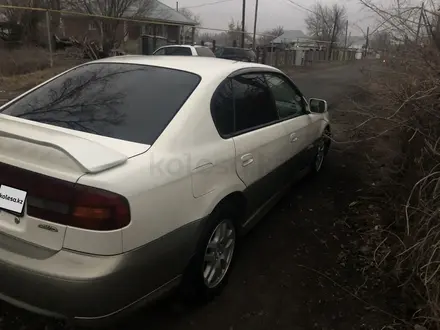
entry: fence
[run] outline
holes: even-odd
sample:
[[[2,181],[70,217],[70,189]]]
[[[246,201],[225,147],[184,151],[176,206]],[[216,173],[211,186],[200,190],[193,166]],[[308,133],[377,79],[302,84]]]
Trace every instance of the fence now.
[[[104,55],[100,46],[102,39],[102,26],[99,22],[110,20],[117,22],[112,38],[119,42],[117,49],[113,49],[113,55],[126,53],[131,54],[142,54],[142,35],[150,34],[153,41],[153,50],[162,44],[191,44],[202,41],[200,36],[201,31],[220,32],[218,44],[214,40],[208,45],[209,41],[205,40],[207,45],[212,48],[220,46],[231,46],[241,38],[241,31],[233,31],[197,26],[187,26],[166,20],[156,21],[145,19],[118,18],[61,10],[0,5],[0,10],[8,10],[13,12],[18,21],[27,14],[32,13],[37,24],[25,33],[28,39],[24,40],[22,31],[15,31],[10,22],[0,22],[0,48],[13,47],[18,48],[24,44],[38,46],[39,52],[45,49],[46,57],[46,65],[51,67],[67,61],[98,58]],[[354,60],[355,51],[334,49],[330,54],[327,50],[320,50],[316,47],[302,47],[305,45],[297,44],[293,50],[283,50],[273,45],[266,47],[257,47],[256,52],[259,62],[279,67],[294,66],[307,66],[326,61],[345,61]],[[274,37],[257,32],[256,37],[269,39]],[[16,42],[7,39],[13,39],[14,35],[20,36]],[[38,64],[38,69],[45,65]],[[14,64],[19,59],[14,58]],[[253,46],[249,42],[248,47]]]

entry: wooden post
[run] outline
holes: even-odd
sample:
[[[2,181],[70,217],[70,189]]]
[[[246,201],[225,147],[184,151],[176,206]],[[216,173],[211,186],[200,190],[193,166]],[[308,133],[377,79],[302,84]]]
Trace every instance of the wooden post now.
[[[216,40],[212,40],[212,51],[215,52],[216,48]]]
[[[258,8],[258,0],[256,0],[255,9],[254,25],[253,36],[253,43],[252,43],[254,51],[256,48],[256,34],[257,24]]]
[[[191,35],[192,45],[195,45],[195,29],[196,31],[195,27],[192,27]]]
[[[52,42],[52,38],[50,24],[50,16],[49,11],[46,11],[46,23],[47,31],[48,45],[50,57],[50,67],[53,67],[53,55]]]
[[[366,57],[368,53],[369,41],[369,27],[367,27],[366,43],[365,50],[365,57]]]
[[[246,4],[246,0],[242,0],[242,24],[241,43],[241,47],[244,48],[245,40],[245,18]]]
[[[416,37],[416,45],[418,42],[420,33],[421,25],[423,17],[424,7],[424,2],[422,2],[420,14],[418,25]]]

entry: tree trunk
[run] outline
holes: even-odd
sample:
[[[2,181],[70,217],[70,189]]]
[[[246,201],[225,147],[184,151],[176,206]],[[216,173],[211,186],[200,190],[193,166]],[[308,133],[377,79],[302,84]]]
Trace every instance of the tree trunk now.
[[[336,40],[336,33],[337,25],[339,18],[337,14],[335,14],[334,22],[331,39],[330,42],[329,50],[329,55],[328,59],[330,62],[332,52],[333,50],[333,44]]]

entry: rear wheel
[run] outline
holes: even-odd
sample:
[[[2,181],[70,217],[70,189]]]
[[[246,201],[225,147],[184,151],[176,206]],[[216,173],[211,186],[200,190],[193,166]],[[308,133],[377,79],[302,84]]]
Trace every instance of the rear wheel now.
[[[326,129],[323,135],[318,142],[317,148],[316,149],[316,153],[312,163],[311,166],[312,173],[316,173],[320,172],[324,163],[325,159],[326,156],[330,147],[331,140],[330,131],[329,129]]]
[[[231,214],[225,210],[218,210],[212,215],[201,239],[199,246],[193,259],[189,266],[184,278],[184,292],[187,298],[195,302],[207,303],[220,293],[226,284],[232,267],[237,243],[237,236],[236,227]]]

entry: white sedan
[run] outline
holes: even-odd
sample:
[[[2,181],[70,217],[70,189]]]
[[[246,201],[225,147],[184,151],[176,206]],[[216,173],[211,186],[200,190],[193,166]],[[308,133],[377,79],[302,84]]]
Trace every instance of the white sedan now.
[[[330,145],[330,129],[326,101],[314,99],[308,103],[293,82],[278,69],[264,65],[211,58],[156,56],[121,56],[90,62],[71,69],[23,94],[0,108],[0,250],[0,299],[39,314],[66,319],[85,324],[109,320],[158,297],[179,285],[194,298],[209,300],[221,291],[230,272],[237,242],[274,204],[299,173],[319,172]]]
[[[192,46],[190,45],[168,45],[159,48],[154,51],[152,55],[156,55],[183,56],[191,56],[212,57],[216,57],[214,53],[213,53],[211,49],[205,46],[197,45]]]

